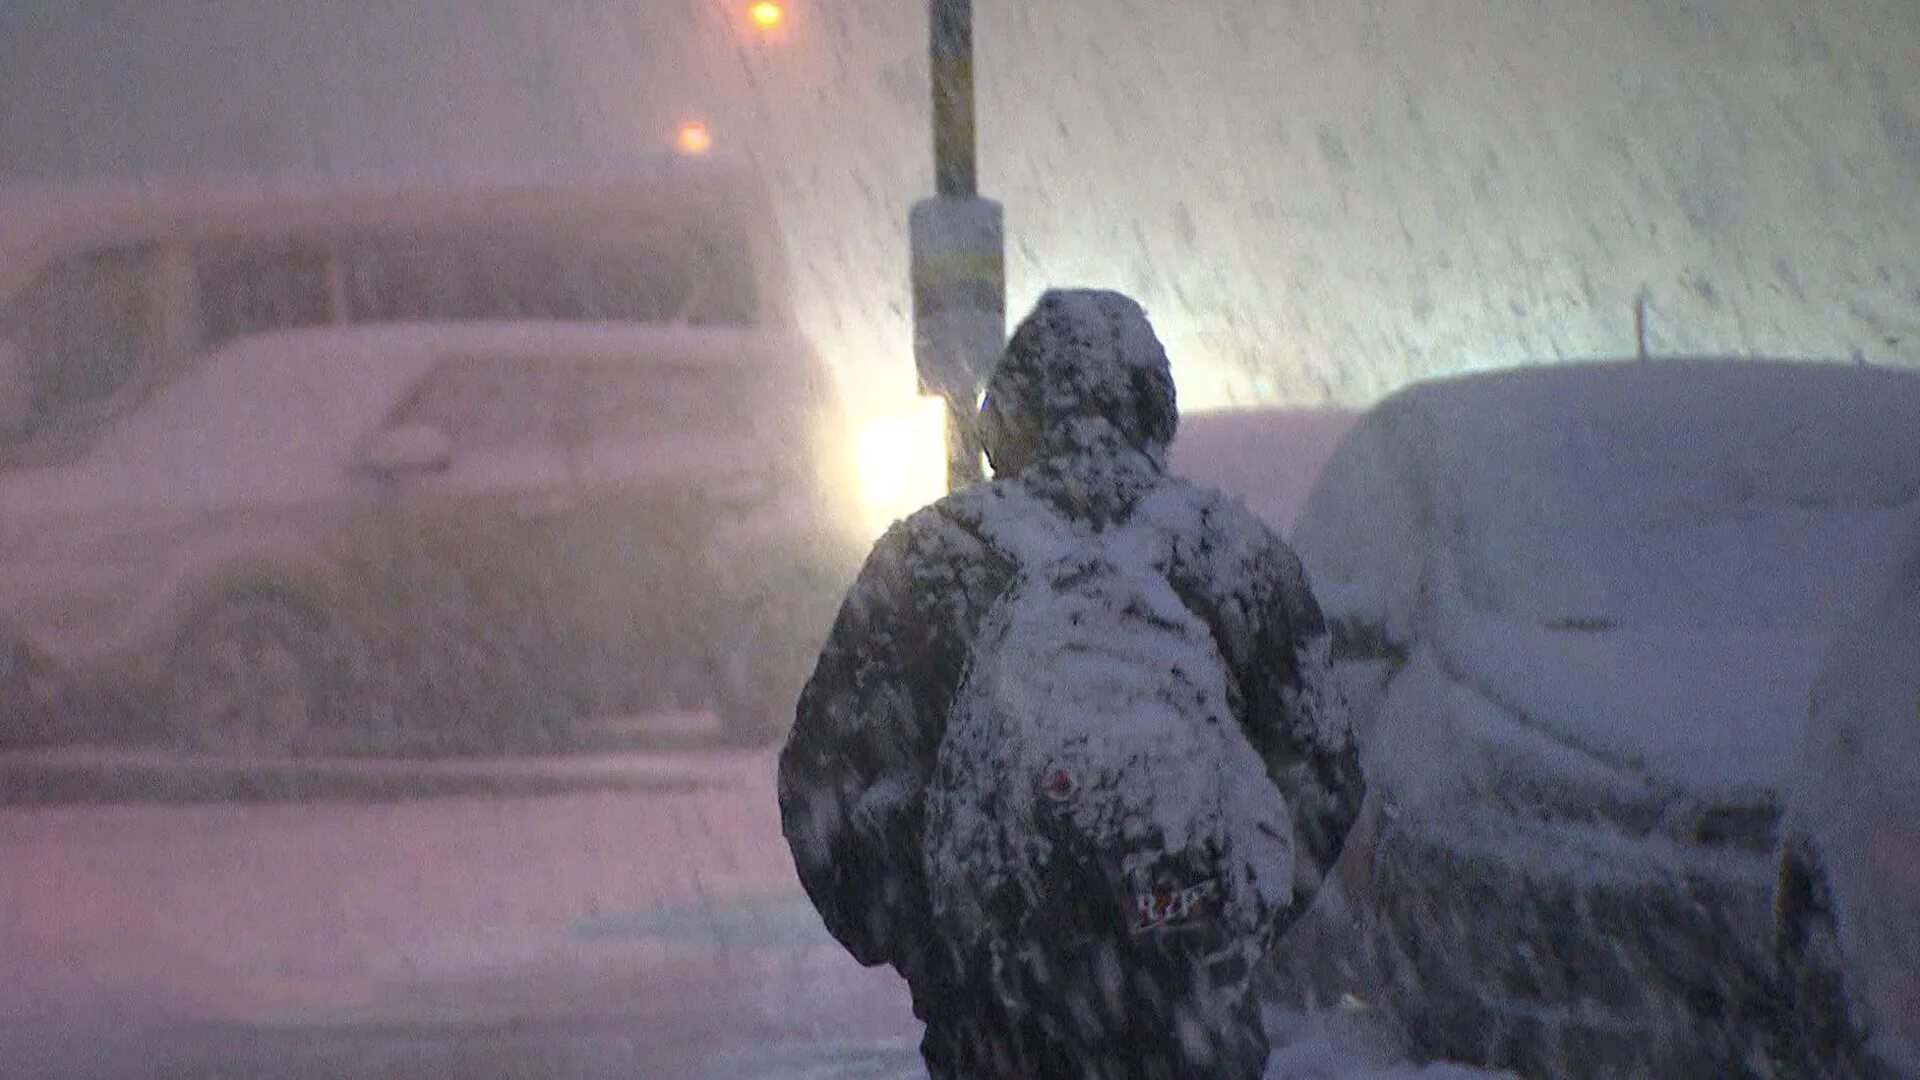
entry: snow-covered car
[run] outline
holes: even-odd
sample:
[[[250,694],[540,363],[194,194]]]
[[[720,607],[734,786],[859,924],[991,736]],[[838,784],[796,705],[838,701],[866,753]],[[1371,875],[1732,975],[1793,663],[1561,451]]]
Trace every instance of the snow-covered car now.
[[[1369,840],[1341,870],[1361,930],[1363,991],[1399,1019],[1422,1052],[1549,1075],[1741,1075],[1767,991],[1765,944],[1778,820],[1820,654],[1894,544],[1901,507],[1920,495],[1920,373],[1805,362],[1679,361],[1563,364],[1461,377],[1409,387],[1369,410],[1330,457],[1292,535],[1333,627],[1337,662],[1353,697],[1373,804]]]
[[[838,590],[858,562],[851,454],[825,368],[795,329],[772,212],[751,170],[722,160],[673,160],[569,176],[313,184],[154,185],[21,196],[0,217],[0,385],[14,387],[0,423],[0,630],[76,686],[103,687],[184,744],[257,753],[549,744],[579,715],[713,705],[737,737],[777,733]]]
[[[1920,1077],[1920,521],[1914,522],[1878,596],[1836,642],[1814,685],[1800,769],[1784,822],[1775,912],[1775,945],[1793,1009],[1787,1027],[1796,1037],[1781,1050],[1782,1059],[1809,1075],[1872,1076],[1878,1068],[1906,1078]]]

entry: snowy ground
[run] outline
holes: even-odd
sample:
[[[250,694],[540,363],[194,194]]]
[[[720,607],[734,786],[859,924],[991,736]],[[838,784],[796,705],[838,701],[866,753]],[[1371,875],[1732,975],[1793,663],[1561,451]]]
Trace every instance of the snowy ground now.
[[[647,789],[508,797],[185,805],[38,805],[0,809],[0,970],[0,1057],[11,1080],[396,1077],[497,1078],[904,1078],[921,1076],[905,989],[890,972],[859,969],[828,939],[798,891],[775,818],[769,754],[713,753],[634,755],[629,764],[646,777],[684,780]],[[1277,1051],[1269,1075],[1277,1078],[1400,1077],[1451,1080],[1479,1072],[1395,1067],[1349,1017],[1272,1016],[1275,1034],[1298,1041]]]

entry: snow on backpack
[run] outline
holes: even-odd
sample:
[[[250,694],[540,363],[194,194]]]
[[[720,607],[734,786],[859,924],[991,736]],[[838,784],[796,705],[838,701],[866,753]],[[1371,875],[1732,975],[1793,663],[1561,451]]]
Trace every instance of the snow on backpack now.
[[[1293,894],[1293,826],[1287,805],[1230,709],[1228,668],[1209,627],[1177,594],[1165,575],[1173,530],[1185,508],[1179,487],[1166,484],[1143,500],[1126,523],[1099,533],[1070,522],[1036,497],[1010,488],[1011,512],[983,525],[983,540],[1016,566],[1016,580],[988,611],[956,695],[927,802],[927,875],[937,923],[957,946],[999,949],[1031,932],[1048,933],[1049,912],[1076,905],[1115,935],[1150,936],[1204,922],[1220,937],[1257,946]],[[1062,896],[1091,889],[1106,896]]]

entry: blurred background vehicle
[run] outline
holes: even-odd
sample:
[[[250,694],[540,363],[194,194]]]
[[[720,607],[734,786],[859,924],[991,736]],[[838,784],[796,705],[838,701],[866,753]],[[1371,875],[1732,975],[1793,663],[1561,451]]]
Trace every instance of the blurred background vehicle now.
[[[1377,833],[1342,869],[1366,940],[1363,994],[1399,1018],[1422,1053],[1519,1068],[1530,1075],[1739,1075],[1749,1065],[1768,982],[1763,956],[1776,829],[1818,657],[1892,548],[1902,507],[1920,494],[1913,433],[1920,428],[1920,375],[1856,365],[1675,361],[1554,365],[1423,383],[1393,395],[1363,416],[1331,456],[1292,535],[1335,630],[1335,655],[1354,691]]]
[[[1360,415],[1359,410],[1340,408],[1270,407],[1185,412],[1181,417],[1178,435],[1170,451],[1172,471],[1237,497],[1275,531],[1284,534],[1294,522],[1327,458]]]
[[[710,705],[734,739],[775,735],[861,539],[852,450],[827,372],[793,325],[782,248],[759,180],[747,164],[707,157],[514,178],[160,185],[44,192],[12,201],[0,227],[0,329],[12,409],[0,456],[0,615],[76,684],[114,686],[133,711],[120,735],[156,734],[199,749],[256,752],[535,748],[563,743],[575,718]]]
[[[1810,716],[1795,786],[1782,829],[1773,941],[1788,993],[1793,1040],[1780,1053],[1787,1066],[1803,1075],[1920,1077],[1920,991],[1913,977],[1920,968],[1920,520],[1908,528],[1898,556],[1859,617],[1837,638],[1814,683]]]

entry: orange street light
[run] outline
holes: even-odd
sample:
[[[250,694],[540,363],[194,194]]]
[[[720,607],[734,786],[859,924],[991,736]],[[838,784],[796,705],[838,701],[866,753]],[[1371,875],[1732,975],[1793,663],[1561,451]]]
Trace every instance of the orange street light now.
[[[747,14],[749,19],[754,26],[760,30],[769,32],[779,29],[783,24],[786,17],[785,6],[777,0],[759,0],[748,7]]]
[[[703,121],[694,120],[681,124],[675,133],[675,147],[681,154],[691,156],[701,156],[710,152],[714,144],[714,136],[709,126]]]

